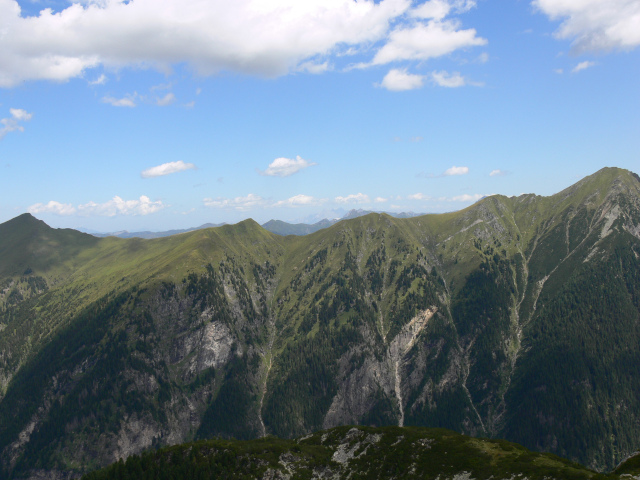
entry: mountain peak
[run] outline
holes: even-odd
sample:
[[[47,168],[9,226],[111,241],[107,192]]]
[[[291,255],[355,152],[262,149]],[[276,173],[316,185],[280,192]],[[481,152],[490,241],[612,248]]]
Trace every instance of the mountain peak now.
[[[0,224],[0,229],[7,229],[23,228],[29,226],[33,227],[37,226],[50,228],[44,221],[40,220],[35,217],[30,213],[24,213],[4,223]]]

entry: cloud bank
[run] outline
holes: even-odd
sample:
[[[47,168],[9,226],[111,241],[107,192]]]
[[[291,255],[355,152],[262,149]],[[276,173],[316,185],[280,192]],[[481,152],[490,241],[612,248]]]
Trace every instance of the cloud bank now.
[[[165,206],[161,200],[155,201],[151,201],[149,197],[142,195],[139,199],[131,200],[123,200],[120,196],[115,196],[110,200],[104,203],[89,202],[76,207],[71,204],[65,204],[55,201],[50,201],[46,204],[38,203],[31,206],[26,210],[33,214],[47,213],[65,216],[76,214],[80,216],[103,216],[112,217],[118,215],[148,215],[162,210]]]
[[[133,67],[154,68],[166,72],[174,65],[186,64],[198,74],[207,75],[228,71],[271,78],[298,71],[316,74],[331,70],[332,59],[361,52],[373,51],[367,65],[380,65],[405,60],[423,60],[449,54],[456,50],[486,44],[473,28],[463,28],[457,20],[447,16],[463,13],[474,6],[476,2],[455,0],[432,0],[415,5],[409,0],[233,0],[162,0],[72,0],[69,6],[60,11],[45,8],[36,16],[23,16],[17,0],[0,0],[0,87],[11,87],[29,80],[65,81],[82,76],[87,70],[100,66],[111,68]]]

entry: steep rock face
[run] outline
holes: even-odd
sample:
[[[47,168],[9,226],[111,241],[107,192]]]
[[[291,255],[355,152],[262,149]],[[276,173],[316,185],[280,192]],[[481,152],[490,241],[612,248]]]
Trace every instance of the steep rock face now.
[[[640,447],[640,435],[634,426],[640,419],[640,289],[640,182],[630,172],[608,168],[553,196],[490,197],[459,213],[402,219],[373,214],[343,222],[305,237],[278,237],[249,222],[155,240],[68,240],[70,234],[21,219],[33,236],[28,251],[39,251],[37,231],[48,245],[63,240],[75,246],[59,269],[52,259],[45,270],[25,252],[0,281],[27,291],[38,276],[47,283],[12,304],[3,297],[0,319],[0,376],[6,393],[0,401],[0,448],[4,474],[17,476],[86,471],[143,450],[199,438],[254,438],[268,434],[291,437],[342,424],[442,426],[470,434],[509,438],[532,448],[554,452],[601,469],[611,467]],[[0,227],[13,240],[16,225]]]
[[[338,391],[333,398],[331,405],[324,418],[323,429],[341,425],[360,423],[376,409],[381,410],[380,401],[385,407],[392,406],[391,411],[381,411],[388,416],[384,419],[371,418],[372,423],[396,423],[402,427],[404,423],[404,413],[403,384],[406,366],[405,358],[416,343],[419,336],[437,309],[422,311],[403,327],[393,340],[387,345],[382,356],[379,360],[374,356],[366,358],[359,368],[353,369],[352,358],[358,354],[352,351],[350,355],[345,355],[340,363],[342,372],[338,374],[340,379]],[[397,418],[392,418],[394,413]]]

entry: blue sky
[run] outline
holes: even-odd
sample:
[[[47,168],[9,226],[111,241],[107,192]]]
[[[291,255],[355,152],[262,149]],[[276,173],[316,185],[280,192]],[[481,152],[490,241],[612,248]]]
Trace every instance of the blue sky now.
[[[607,165],[640,171],[640,0],[428,0],[358,0],[128,0],[0,0],[0,223],[28,211],[55,227],[87,228],[98,231],[163,230],[246,219],[300,221],[358,208],[382,211],[442,212],[462,209],[484,195],[552,194]]]

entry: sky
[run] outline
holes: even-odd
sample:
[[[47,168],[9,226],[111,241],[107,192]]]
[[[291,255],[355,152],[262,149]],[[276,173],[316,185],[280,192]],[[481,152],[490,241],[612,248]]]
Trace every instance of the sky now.
[[[439,213],[463,209],[486,195],[553,194],[608,165],[640,172],[640,0],[117,0],[0,0],[0,224],[27,211],[55,228],[78,228],[101,232],[179,229],[246,219],[310,222],[356,209],[395,212]]]

